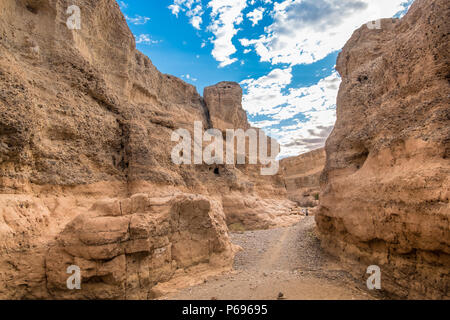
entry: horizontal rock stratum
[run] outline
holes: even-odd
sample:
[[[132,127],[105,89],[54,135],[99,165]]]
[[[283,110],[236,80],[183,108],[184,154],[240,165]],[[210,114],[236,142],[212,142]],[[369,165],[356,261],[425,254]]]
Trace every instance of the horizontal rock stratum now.
[[[321,174],[325,164],[325,150],[322,148],[294,157],[286,158],[281,161],[281,166],[286,185],[287,194],[289,199],[296,202],[301,206],[313,207],[319,203],[319,182]]]
[[[324,248],[347,261],[358,263],[357,276],[363,278],[368,265],[379,265],[382,273],[382,289],[402,298],[450,298],[450,158],[450,62],[449,33],[450,2],[446,0],[416,0],[405,17],[401,19],[382,19],[380,31],[363,26],[354,33],[339,55],[336,67],[343,79],[338,96],[336,125],[326,144],[326,165],[321,177],[321,207],[316,219]]]

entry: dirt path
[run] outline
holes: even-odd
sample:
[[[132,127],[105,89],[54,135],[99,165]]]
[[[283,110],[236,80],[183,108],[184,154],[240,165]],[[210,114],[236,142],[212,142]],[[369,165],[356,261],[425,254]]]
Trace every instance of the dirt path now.
[[[299,300],[318,299],[377,299],[366,288],[364,283],[357,283],[346,271],[339,267],[338,262],[322,251],[318,240],[314,235],[314,217],[307,217],[293,227],[231,234],[233,243],[240,245],[244,249],[235,256],[234,271],[228,274],[214,277],[200,285],[184,289],[174,294],[167,295],[164,299],[199,299],[206,300],[215,299],[236,300],[259,299],[264,300],[277,299],[280,291],[286,299]]]

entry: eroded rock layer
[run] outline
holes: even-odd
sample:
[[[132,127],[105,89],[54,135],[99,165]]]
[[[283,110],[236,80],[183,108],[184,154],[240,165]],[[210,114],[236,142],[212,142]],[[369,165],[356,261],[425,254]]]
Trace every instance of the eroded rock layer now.
[[[449,22],[450,2],[446,0],[416,0],[404,19],[382,19],[380,30],[362,27],[354,33],[339,55],[337,68],[342,78],[337,104],[337,123],[326,144],[327,161],[321,179],[321,207],[316,219],[324,248],[348,261],[358,262],[358,276],[363,277],[369,264],[381,266],[383,289],[397,296],[412,298],[450,298],[450,209],[449,205],[450,185],[450,77]]]
[[[115,0],[40,0],[1,0],[0,8],[0,298],[152,298],[170,289],[169,282],[188,284],[212,273],[230,269],[235,251],[228,239],[227,220],[222,204],[222,195],[232,194],[239,198],[267,199],[281,204],[266,209],[262,227],[269,227],[283,219],[269,216],[271,208],[285,207],[287,221],[293,221],[289,215],[293,203],[282,200],[286,193],[281,176],[261,177],[258,166],[240,165],[176,165],[171,158],[171,151],[176,143],[171,141],[172,132],[179,128],[187,129],[193,135],[195,121],[202,123],[205,130],[214,126],[222,130],[235,127],[246,129],[250,127],[240,103],[242,92],[237,83],[222,83],[206,89],[204,100],[194,87],[173,76],[162,74],[152,65],[150,59],[135,49],[135,41]],[[69,276],[66,272],[69,265],[79,265],[82,275],[82,290],[68,291],[65,281]],[[67,8],[76,4],[81,10],[81,30],[69,30]]]
[[[319,182],[321,174],[325,164],[325,150],[322,148],[294,157],[286,158],[281,161],[281,165],[288,195],[288,198],[303,207],[314,207],[318,205],[319,201]]]
[[[99,201],[85,214],[81,215],[66,225],[49,251],[46,259],[47,288],[54,297],[70,299],[76,298],[109,299],[150,299],[159,294],[151,289],[159,283],[169,281],[176,272],[188,272],[190,268],[206,263],[212,268],[227,270],[234,253],[232,246],[229,241],[221,204],[201,196],[181,194],[170,197],[152,198],[145,194],[138,194],[128,199]],[[67,290],[67,274],[61,265],[67,266],[76,265],[83,271],[82,288],[73,292]]]

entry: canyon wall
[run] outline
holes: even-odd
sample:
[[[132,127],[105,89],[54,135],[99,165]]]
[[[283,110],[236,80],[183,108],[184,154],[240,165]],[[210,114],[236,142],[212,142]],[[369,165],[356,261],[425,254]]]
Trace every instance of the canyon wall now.
[[[338,96],[336,125],[326,144],[326,165],[321,177],[320,208],[316,218],[323,248],[350,263],[355,263],[357,275],[363,279],[368,265],[379,265],[382,273],[382,289],[394,296],[405,298],[450,298],[450,208],[449,204],[450,186],[450,62],[449,33],[450,2],[446,0],[416,0],[403,19],[382,19],[380,29],[370,29],[365,25],[356,30],[339,55],[336,67],[343,79]]]
[[[281,161],[281,167],[285,181],[288,198],[303,207],[316,207],[319,203],[319,193],[320,195],[319,184],[320,176],[325,164],[325,150],[322,148],[294,157],[286,158]]]
[[[217,125],[218,129],[250,127],[241,106],[242,91],[237,83],[220,83],[205,90],[203,99],[194,87],[175,77],[160,73],[146,56],[136,50],[134,38],[115,0],[1,0],[0,8],[0,298],[148,299],[157,296],[173,287],[201,281],[208,275],[230,269],[236,249],[229,240],[227,224],[240,223],[246,228],[268,228],[278,224],[296,222],[300,218],[293,213],[296,204],[285,199],[286,190],[281,175],[260,177],[260,166],[242,165],[175,165],[171,158],[171,150],[177,143],[170,140],[174,129],[185,128],[193,135],[195,121],[199,121],[205,130]],[[82,290],[67,290],[67,268],[72,265],[81,267]],[[77,5],[81,10],[81,30],[67,28],[67,7]],[[264,201],[272,204],[255,213],[251,205]],[[239,213],[231,215],[239,202]]]

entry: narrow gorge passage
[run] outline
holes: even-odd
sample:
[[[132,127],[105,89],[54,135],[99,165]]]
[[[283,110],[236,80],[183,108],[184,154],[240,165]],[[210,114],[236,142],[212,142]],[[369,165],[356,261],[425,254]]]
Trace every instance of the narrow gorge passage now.
[[[369,300],[382,298],[380,296],[368,291],[364,281],[356,281],[340,266],[338,261],[328,255],[320,248],[320,244],[314,233],[315,224],[314,217],[306,217],[297,224],[291,227],[257,231],[250,231],[231,234],[232,242],[244,248],[236,256],[234,263],[234,270],[230,273],[208,279],[205,283],[162,297],[161,299],[197,299],[208,300],[212,299],[227,300],[256,299],[269,300],[278,299],[279,293],[283,293],[283,299],[291,300],[304,299],[360,299]]]

